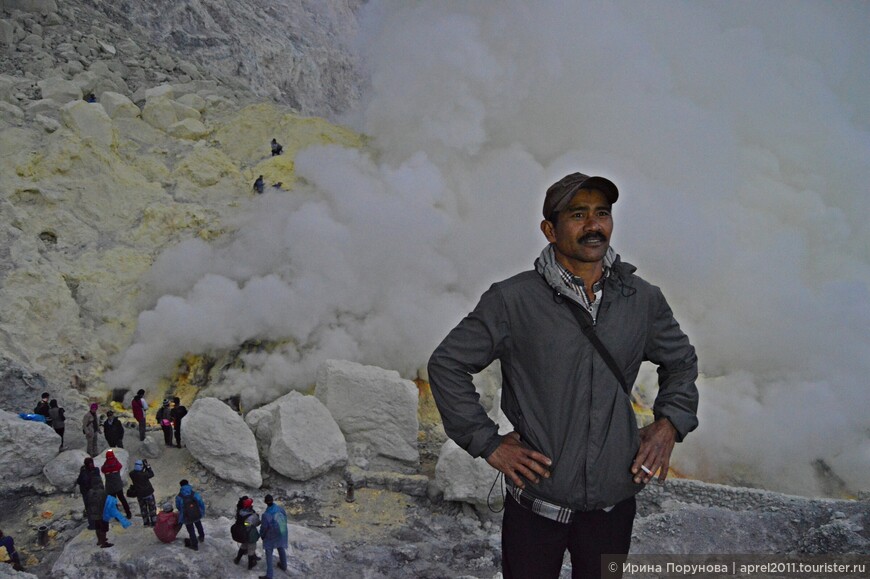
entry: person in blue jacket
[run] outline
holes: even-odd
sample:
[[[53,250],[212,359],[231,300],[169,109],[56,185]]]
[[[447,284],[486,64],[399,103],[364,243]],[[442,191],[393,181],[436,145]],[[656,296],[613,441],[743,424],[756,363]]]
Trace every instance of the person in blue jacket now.
[[[205,515],[206,507],[200,493],[194,491],[192,487],[186,479],[180,481],[180,491],[175,500],[176,508],[179,514],[178,523],[184,525],[189,535],[189,539],[185,540],[185,546],[194,550],[198,550],[198,543],[205,540],[205,534],[201,520]]]
[[[4,535],[3,531],[0,529],[0,547],[5,548],[8,555],[13,564],[13,569],[17,571],[24,571],[20,561],[20,557],[14,546],[14,542],[13,537]]]
[[[272,495],[267,494],[264,499],[267,507],[261,519],[260,532],[266,559],[266,575],[259,579],[273,579],[273,550],[277,548],[279,556],[278,568],[287,571],[287,563],[288,533],[286,511],[274,502]]]

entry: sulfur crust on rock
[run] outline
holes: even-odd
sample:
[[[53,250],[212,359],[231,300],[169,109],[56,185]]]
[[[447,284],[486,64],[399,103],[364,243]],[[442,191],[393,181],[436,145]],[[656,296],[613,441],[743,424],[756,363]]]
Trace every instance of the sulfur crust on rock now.
[[[0,285],[0,298],[7,307],[0,322],[0,344],[53,381],[65,384],[73,373],[83,378],[94,395],[107,389],[101,380],[113,357],[131,343],[140,306],[140,281],[162,249],[185,239],[215,240],[231,229],[223,225],[253,193],[251,186],[257,175],[264,174],[269,184],[281,181],[285,190],[293,189],[296,152],[311,145],[336,143],[350,147],[363,147],[365,139],[347,129],[317,118],[304,118],[279,105],[267,103],[235,109],[233,104],[206,91],[201,94],[189,91],[174,101],[170,92],[149,98],[169,117],[190,119],[177,138],[137,117],[110,118],[99,103],[70,102],[66,125],[51,133],[29,128],[0,124],[0,205],[5,213],[0,235],[5,241],[9,257]],[[274,136],[284,145],[284,155],[270,156],[269,142]],[[77,122],[74,113],[100,121],[96,128]]]

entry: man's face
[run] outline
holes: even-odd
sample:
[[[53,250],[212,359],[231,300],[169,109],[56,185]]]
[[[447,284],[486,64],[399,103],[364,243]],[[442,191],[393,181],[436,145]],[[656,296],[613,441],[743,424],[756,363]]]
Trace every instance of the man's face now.
[[[607,251],[613,228],[611,205],[600,191],[589,189],[581,189],[574,196],[564,209],[559,212],[555,224],[549,220],[542,223],[541,228],[549,242],[553,243],[557,259],[571,271],[571,262],[593,263],[602,261]]]

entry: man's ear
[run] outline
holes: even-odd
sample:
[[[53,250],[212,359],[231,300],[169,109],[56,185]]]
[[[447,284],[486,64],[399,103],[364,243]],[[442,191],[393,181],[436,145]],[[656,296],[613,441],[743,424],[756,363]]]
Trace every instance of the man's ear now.
[[[555,230],[555,225],[551,221],[547,220],[543,220],[540,225],[541,230],[549,242],[553,243],[556,241]]]

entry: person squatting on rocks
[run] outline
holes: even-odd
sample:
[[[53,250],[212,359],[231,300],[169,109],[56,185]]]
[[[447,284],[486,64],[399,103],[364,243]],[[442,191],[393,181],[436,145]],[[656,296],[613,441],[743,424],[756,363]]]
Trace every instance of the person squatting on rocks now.
[[[139,440],[144,442],[146,431],[146,414],[148,407],[148,405],[144,398],[145,393],[144,389],[139,389],[133,399],[131,404],[133,415],[138,424],[139,430]]]
[[[242,496],[237,503],[235,523],[231,527],[231,535],[234,540],[240,544],[234,563],[238,565],[243,556],[247,553],[248,561],[248,570],[253,569],[259,559],[256,555],[256,544],[260,537],[257,527],[260,525],[260,519],[253,507],[253,499],[246,496]]]
[[[157,516],[156,511],[156,500],[154,494],[154,490],[150,480],[154,475],[153,470],[145,459],[135,461],[134,469],[130,474],[132,485],[132,496],[137,498],[138,503],[144,526],[149,527],[155,525]]]
[[[33,415],[34,414],[42,415],[45,419],[45,423],[51,426],[52,424],[50,413],[50,405],[49,400],[50,396],[48,392],[42,393],[40,401],[38,402],[33,411]]]
[[[185,406],[181,405],[180,398],[178,397],[173,397],[173,403],[174,405],[170,413],[171,418],[174,431],[175,442],[177,447],[181,449],[181,426],[183,418],[187,415],[187,410]]]
[[[13,566],[13,569],[17,571],[23,571],[24,569],[20,561],[20,557],[15,548],[13,538],[4,534],[2,530],[0,530],[0,547],[5,548],[7,554]]]
[[[100,432],[100,427],[97,415],[98,403],[91,403],[89,412],[85,414],[82,425],[82,429],[87,441],[87,452],[91,457],[95,457],[98,453],[98,435]]]
[[[167,502],[163,504],[161,512],[157,516],[156,523],[154,529],[155,534],[160,541],[164,543],[172,543],[176,538],[181,526],[178,521],[178,514],[173,509],[172,502]]]
[[[259,194],[263,194],[265,185],[264,182],[264,176],[260,174],[253,184],[253,189]]]
[[[110,410],[106,414],[106,419],[103,424],[103,429],[104,435],[109,447],[119,448],[123,448],[123,444],[124,428],[121,422],[114,415],[114,411]]]
[[[266,574],[259,579],[273,579],[273,550],[277,548],[279,556],[278,568],[286,572],[287,566],[288,532],[286,511],[280,506],[274,503],[273,495],[267,494],[264,499],[267,507],[262,516],[260,531],[266,563]]]
[[[59,449],[63,449],[65,426],[65,413],[64,409],[59,407],[56,399],[52,399],[49,404],[49,419],[56,433],[60,436],[61,440]]]
[[[172,439],[173,431],[171,413],[170,402],[168,399],[164,399],[161,407],[156,414],[156,419],[162,430],[166,447],[167,446],[173,446]]]
[[[180,491],[175,500],[176,508],[179,514],[178,522],[185,526],[190,539],[185,540],[185,546],[194,550],[198,550],[198,543],[205,540],[205,536],[201,519],[205,516],[206,508],[200,493],[194,491],[192,487],[185,478],[179,482],[180,487]]]
[[[238,564],[244,555],[248,554],[249,569],[253,567],[258,559],[255,551],[256,543],[259,539],[259,535],[256,527],[259,525],[259,518],[253,508],[253,499],[244,494],[237,502],[235,523],[231,527],[231,536],[240,546],[233,563]]]
[[[276,138],[272,138],[270,145],[271,145],[271,156],[275,156],[283,154],[283,146],[277,142]]]
[[[505,476],[508,490],[502,524],[502,563],[504,578],[558,578],[566,548],[571,555],[573,577],[600,577],[601,554],[628,554],[636,509],[635,496],[658,471],[660,482],[665,480],[674,444],[698,426],[697,360],[694,348],[680,328],[660,289],[635,275],[635,267],[622,261],[609,244],[613,228],[612,209],[619,192],[609,179],[574,173],[555,183],[546,191],[541,229],[548,242],[533,269],[491,286],[472,312],[452,330],[431,356],[428,367],[432,390],[448,436],[474,457],[482,457]],[[476,395],[471,376],[500,359],[502,378],[501,407],[515,430],[502,437]],[[658,365],[659,389],[654,405],[655,422],[638,430],[629,394],[643,359]]]
[[[96,485],[103,487],[103,482],[99,470],[94,464],[93,458],[86,457],[82,466],[76,482],[82,495],[85,513],[87,514],[88,510],[88,495],[91,488]],[[88,530],[94,530],[93,522],[88,517]]]
[[[116,498],[122,505],[127,519],[132,518],[131,510],[124,494],[124,484],[121,475],[122,466],[119,460],[115,456],[113,450],[107,450],[105,454],[105,461],[101,469],[105,477],[105,489],[107,494]]]

